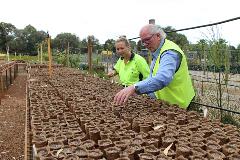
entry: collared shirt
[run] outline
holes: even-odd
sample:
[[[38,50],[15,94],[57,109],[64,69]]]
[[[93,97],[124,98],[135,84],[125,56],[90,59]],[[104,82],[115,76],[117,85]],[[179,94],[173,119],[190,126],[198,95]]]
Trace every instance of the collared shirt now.
[[[141,94],[148,94],[150,97],[155,98],[154,92],[163,88],[169,84],[172,80],[175,73],[178,69],[180,65],[181,56],[176,52],[172,50],[165,51],[161,56],[160,59],[160,65],[157,72],[155,76],[152,76],[154,67],[157,59],[160,53],[160,49],[162,48],[164,42],[164,38],[163,41],[162,39],[158,48],[155,52],[151,53],[152,55],[152,60],[150,68],[150,74],[149,78],[146,79],[135,84],[138,88],[138,92]]]
[[[119,58],[119,59],[114,67],[119,76],[120,81],[122,85],[127,86],[134,84],[143,79],[146,79],[149,75],[150,70],[148,65],[145,59],[139,55],[137,54],[132,53],[130,58],[128,62],[126,63],[125,63],[123,58]]]

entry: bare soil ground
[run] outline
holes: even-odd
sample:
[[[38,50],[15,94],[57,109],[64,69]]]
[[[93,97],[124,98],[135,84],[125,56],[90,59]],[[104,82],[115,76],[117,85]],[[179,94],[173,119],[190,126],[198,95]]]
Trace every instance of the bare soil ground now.
[[[19,73],[13,83],[5,93],[2,98],[2,101],[0,107],[0,160],[20,160],[24,159],[24,142],[25,134],[24,136],[25,128],[25,114],[26,98],[25,94],[26,90],[26,85],[27,73],[22,72],[24,73]]]

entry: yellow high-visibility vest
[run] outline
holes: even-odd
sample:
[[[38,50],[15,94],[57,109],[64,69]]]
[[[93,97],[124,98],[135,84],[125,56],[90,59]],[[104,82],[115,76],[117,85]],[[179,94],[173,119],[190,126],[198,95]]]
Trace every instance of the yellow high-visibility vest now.
[[[140,81],[140,79],[139,75],[142,74],[142,80],[147,78],[149,76],[150,70],[148,65],[145,59],[139,55],[137,54],[132,53],[131,56],[130,60],[125,65],[123,58],[119,58],[119,59],[114,67],[114,68],[116,71],[118,73],[121,84],[125,86],[129,86],[134,84]]]
[[[154,92],[157,99],[160,99],[168,102],[171,104],[176,104],[180,106],[182,108],[186,109],[195,95],[194,89],[192,83],[189,73],[186,59],[185,55],[178,45],[173,42],[169,40],[165,39],[165,41],[160,51],[160,53],[156,61],[153,71],[153,76],[155,76],[158,70],[160,61],[161,54],[168,50],[171,50],[176,51],[182,55],[181,62],[179,68],[175,74],[171,82],[166,86],[162,89],[155,92]]]

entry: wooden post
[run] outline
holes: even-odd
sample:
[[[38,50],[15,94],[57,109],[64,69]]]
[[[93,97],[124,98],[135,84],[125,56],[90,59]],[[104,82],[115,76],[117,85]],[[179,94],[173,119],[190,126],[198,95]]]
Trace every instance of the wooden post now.
[[[109,71],[109,61],[108,52],[108,48],[107,50],[107,74]]]
[[[101,65],[104,66],[105,69],[105,60],[103,52],[101,52]],[[104,69],[104,71],[105,71],[105,70]]]
[[[29,125],[30,121],[29,120],[29,105],[30,107],[29,100],[29,96],[28,85],[26,85],[26,101],[25,110],[26,108],[25,115],[25,137],[24,152],[24,160],[28,160],[30,156],[28,155],[30,155],[29,152],[31,151],[30,140],[29,127],[30,129]]]
[[[37,60],[39,63],[40,57],[39,59],[40,55],[40,50],[39,45],[37,49],[38,55],[38,60]]]
[[[6,80],[5,78],[6,82],[5,80],[6,90],[8,87],[8,71],[7,73],[8,70],[7,69],[5,70],[6,74]]]
[[[7,46],[7,61],[9,62],[10,61],[9,54],[9,46]]]
[[[1,100],[3,93],[3,85],[2,76],[2,72],[0,72],[0,83],[1,87],[0,94],[0,106],[1,104]]]
[[[155,26],[155,19],[149,19],[149,24],[154,24]]]
[[[16,75],[16,62],[13,66],[13,72],[14,76],[13,77],[15,81]]]
[[[49,75],[51,78],[52,74],[52,61],[51,48],[50,44],[51,38],[48,33],[48,40],[47,38],[48,42],[48,50],[49,64]]]
[[[3,77],[2,72],[0,72],[0,77],[1,75],[0,79],[1,83],[1,95],[4,91],[4,90]]]
[[[92,73],[92,41],[90,35],[88,38],[88,59],[89,73]]]
[[[69,43],[68,41],[67,52],[67,67],[69,67],[69,62],[70,64],[69,59]]]
[[[16,65],[16,77],[18,74],[18,63],[14,64]]]
[[[12,66],[10,66],[9,69],[10,82],[11,85],[12,83]]]
[[[43,54],[42,43],[40,45],[40,62],[42,65],[42,58]]]

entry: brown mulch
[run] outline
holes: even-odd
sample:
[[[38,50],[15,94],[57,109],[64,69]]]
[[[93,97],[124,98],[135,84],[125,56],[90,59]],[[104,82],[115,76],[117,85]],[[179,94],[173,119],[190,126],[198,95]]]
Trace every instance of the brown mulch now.
[[[26,84],[27,74],[25,73],[19,73],[19,74],[16,78],[13,83],[5,93],[2,98],[1,104],[0,107],[0,160],[20,160],[24,159],[24,146],[25,134],[24,136],[25,130],[25,118],[26,96]]]

